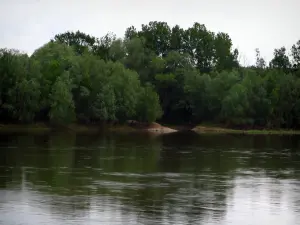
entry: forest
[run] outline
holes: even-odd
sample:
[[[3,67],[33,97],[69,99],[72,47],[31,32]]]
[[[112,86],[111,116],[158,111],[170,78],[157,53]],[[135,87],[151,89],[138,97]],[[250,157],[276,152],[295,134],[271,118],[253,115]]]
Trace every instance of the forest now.
[[[284,128],[295,129],[300,128],[300,40],[289,49],[282,46],[275,50],[272,60],[268,63],[261,57],[259,49],[253,49],[256,53],[256,64],[246,67],[240,64],[238,50],[233,48],[232,40],[228,34],[221,32],[216,33],[207,29],[205,25],[195,22],[192,27],[184,29],[177,25],[171,28],[166,22],[152,21],[147,24],[142,24],[140,30],[132,26],[126,29],[124,37],[118,38],[114,33],[108,33],[102,37],[94,37],[79,31],[68,31],[54,36],[48,43],[37,49],[30,55],[15,49],[0,49],[0,123],[10,123],[27,124],[41,122],[59,125],[73,123],[122,123],[128,120],[135,120],[143,122],[151,122],[155,121],[172,124],[190,124],[213,123],[230,127],[245,128],[259,127],[266,128]]]

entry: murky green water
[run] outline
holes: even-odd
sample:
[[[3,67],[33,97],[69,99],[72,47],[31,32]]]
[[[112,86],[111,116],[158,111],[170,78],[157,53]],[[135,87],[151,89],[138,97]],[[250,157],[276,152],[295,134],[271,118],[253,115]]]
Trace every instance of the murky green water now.
[[[115,224],[180,224],[265,225],[295,225],[300,223],[300,137],[262,136],[240,136],[222,135],[202,136],[191,134],[176,134],[154,137],[143,135],[86,135],[55,134],[51,135],[0,135],[0,225],[20,225]]]

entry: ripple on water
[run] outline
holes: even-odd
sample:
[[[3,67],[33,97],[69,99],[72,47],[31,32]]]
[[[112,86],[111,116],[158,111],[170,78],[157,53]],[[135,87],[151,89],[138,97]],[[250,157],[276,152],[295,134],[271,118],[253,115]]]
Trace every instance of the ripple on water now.
[[[291,150],[290,145],[279,148],[270,147],[273,143],[259,144],[265,146],[258,148],[252,148],[257,144],[251,139],[245,143],[238,138],[230,141],[231,145],[224,143],[224,138],[218,139],[218,135],[201,141],[190,142],[184,138],[185,144],[175,145],[176,141],[168,138],[159,138],[137,143],[134,138],[129,142],[111,138],[106,143],[101,140],[94,144],[89,142],[84,146],[77,146],[77,140],[71,143],[64,143],[64,139],[57,136],[58,144],[52,141],[50,147],[16,142],[16,146],[4,146],[8,151],[0,151],[7,160],[4,165],[0,165],[0,183],[0,223],[11,225],[44,224],[48,225],[103,224],[209,224],[235,225],[242,224],[297,224],[300,220],[300,162],[300,151]],[[78,144],[85,145],[78,135]],[[22,150],[18,155],[13,148]]]

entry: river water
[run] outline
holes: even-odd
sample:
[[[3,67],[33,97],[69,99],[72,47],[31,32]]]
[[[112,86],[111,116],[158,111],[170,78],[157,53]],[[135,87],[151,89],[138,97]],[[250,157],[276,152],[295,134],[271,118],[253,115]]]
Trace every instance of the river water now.
[[[160,224],[255,225],[296,225],[300,223],[300,138],[296,136],[254,136],[232,135],[200,135],[192,133],[181,133],[157,136],[143,134],[111,134],[85,135],[61,133],[42,135],[0,135],[0,225],[46,225],[147,224],[151,225]]]

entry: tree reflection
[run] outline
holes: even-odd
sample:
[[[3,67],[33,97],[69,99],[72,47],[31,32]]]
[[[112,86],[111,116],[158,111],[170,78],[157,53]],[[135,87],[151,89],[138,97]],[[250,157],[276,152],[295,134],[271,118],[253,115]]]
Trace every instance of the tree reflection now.
[[[92,210],[104,210],[119,206],[124,216],[129,212],[133,212],[142,220],[175,222],[179,220],[192,224],[198,221],[221,221],[226,213],[227,207],[235,188],[235,179],[240,176],[247,177],[247,173],[260,171],[273,178],[285,179],[290,178],[299,179],[299,166],[300,156],[298,150],[299,143],[298,139],[287,137],[260,136],[214,135],[173,134],[153,137],[145,134],[130,134],[78,135],[70,133],[34,136],[10,136],[10,142],[0,138],[1,152],[1,184],[4,188],[17,181],[20,186],[24,175],[29,189],[41,193],[45,202],[58,214],[71,214],[79,216],[86,216]],[[284,194],[278,191],[269,196],[276,202]]]

